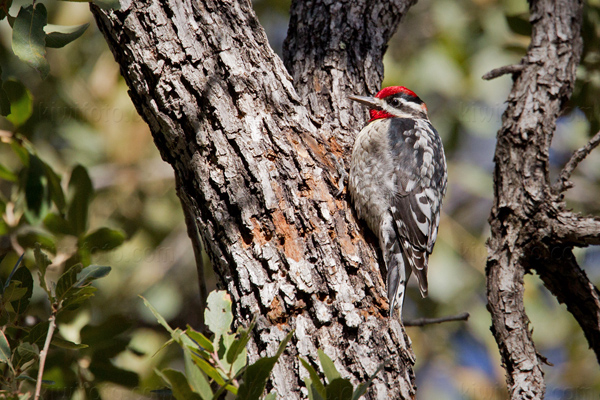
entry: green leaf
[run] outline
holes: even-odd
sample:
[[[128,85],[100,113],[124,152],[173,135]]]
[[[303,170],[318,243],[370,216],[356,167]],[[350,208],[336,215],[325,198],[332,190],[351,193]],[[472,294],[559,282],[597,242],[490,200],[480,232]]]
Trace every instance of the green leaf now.
[[[46,285],[45,276],[47,268],[51,263],[51,262],[45,253],[42,253],[41,246],[37,245],[34,250],[34,255],[37,268],[38,266],[39,271],[38,275],[40,280],[40,285],[42,289],[44,289],[50,296],[50,291]]]
[[[21,263],[24,256],[24,252],[19,258],[15,264],[9,275],[6,280],[6,282],[3,288],[3,292],[7,288],[11,281],[13,276],[14,276],[19,267],[20,263]]]
[[[33,278],[30,271],[27,267],[23,266],[17,270],[12,279],[21,283],[21,287],[26,290],[25,294],[17,300],[12,302],[11,304],[16,314],[23,314],[27,308],[29,304],[33,291]]]
[[[48,213],[44,219],[43,223],[49,231],[55,234],[70,235],[77,236],[74,230],[66,219],[59,215],[55,213]]]
[[[25,380],[30,382],[34,384],[38,381],[37,380],[29,376],[22,374],[24,375],[20,375],[15,378],[17,380]],[[26,397],[19,397],[19,400],[27,400],[29,399],[29,395]]]
[[[114,249],[121,245],[125,240],[125,233],[119,230],[112,229],[104,227],[95,231],[84,237],[80,247],[81,247],[93,254],[99,251],[109,251]]]
[[[88,220],[88,210],[94,191],[93,186],[86,169],[82,165],[77,165],[73,170],[69,181],[70,201],[69,207],[67,213],[67,218],[75,234],[79,235],[83,233],[87,230]]]
[[[9,364],[12,370],[12,365],[10,360],[11,358],[11,351],[10,346],[6,337],[3,331],[1,329],[0,332],[0,362],[2,363]]]
[[[326,400],[351,400],[353,395],[353,387],[349,380],[340,378],[335,378],[327,385],[326,390]]]
[[[248,366],[244,374],[243,382],[238,389],[238,396],[236,400],[258,400],[262,394],[265,388],[266,382],[269,377],[274,366],[286,347],[293,334],[293,331],[287,334],[281,343],[275,356],[271,357],[262,358],[258,360],[252,365]]]
[[[31,116],[33,112],[33,97],[29,90],[20,82],[10,79],[3,83],[2,87],[7,95],[10,102],[10,113],[6,118],[17,127],[23,125]]]
[[[317,390],[313,382],[309,377],[305,377],[304,380],[306,386],[308,390],[308,394],[309,400],[325,400],[325,399]]]
[[[318,393],[321,398],[325,398],[326,395],[325,388],[318,374],[311,364],[304,359],[300,358],[301,363],[305,369],[309,372],[311,383],[314,389]],[[307,383],[307,387],[309,390],[309,394],[311,391],[311,387],[310,389]]]
[[[17,242],[24,248],[35,248],[37,244],[42,248],[56,254],[56,246],[53,237],[42,232],[35,230],[31,229],[22,233],[17,236]]]
[[[86,344],[78,344],[59,337],[56,335],[54,335],[51,340],[51,344],[57,347],[70,350],[76,350],[85,348],[90,347]]]
[[[245,348],[249,340],[249,333],[253,329],[255,325],[255,321],[253,321],[247,329],[239,327],[238,332],[239,338],[235,340],[228,350],[227,355],[227,363],[232,364],[242,352]]]
[[[23,339],[24,342],[27,342],[38,346],[38,348],[43,346],[48,332],[49,325],[49,321],[44,321],[39,323],[35,325]]]
[[[222,398],[223,394],[226,390],[237,396],[237,393],[238,389],[234,386],[231,385],[233,379],[229,379],[225,382],[225,386],[221,386],[214,395],[212,399],[213,400],[217,400]]]
[[[164,327],[167,331],[171,333],[172,337],[175,332],[168,324],[166,321],[159,313],[144,297],[140,296],[142,299],[145,305],[152,313],[157,319],[158,323]]]
[[[45,43],[46,35],[43,29],[47,22],[47,12],[45,6],[41,3],[37,3],[35,6],[21,7],[13,25],[13,34],[12,47],[14,52],[20,59],[39,71],[43,80],[48,76],[50,69],[46,56]]]
[[[247,356],[245,347],[242,347],[233,362],[228,361],[227,355],[236,341],[236,335],[227,333],[221,336],[219,341],[218,356],[223,369],[223,375],[226,380],[237,375],[237,373],[245,367],[247,363]]]
[[[201,350],[205,350],[210,353],[214,352],[214,348],[212,343],[206,336],[201,333],[196,331],[188,325],[187,327],[186,334],[200,346]]]
[[[218,371],[217,371],[215,367],[209,363],[204,359],[193,353],[190,354],[195,364],[220,386],[225,386],[225,381]]]
[[[385,364],[382,363],[369,379],[366,382],[359,384],[352,397],[352,400],[357,400],[367,392],[367,390],[372,383],[378,373],[383,369]]]
[[[8,302],[17,301],[21,298],[27,294],[27,288],[21,287],[21,283],[19,282],[12,281],[5,290],[1,300]]]
[[[188,381],[194,392],[198,393],[203,400],[212,400],[213,394],[210,385],[206,377],[199,368],[192,360],[191,352],[187,349],[184,348],[185,371]]]
[[[13,363],[16,369],[20,369],[23,370],[23,366],[29,362],[36,359],[39,355],[39,351],[38,347],[29,343],[25,342],[19,345],[16,349],[13,358]]]
[[[62,214],[65,210],[66,205],[65,196],[61,184],[61,179],[59,175],[46,163],[44,163],[45,171],[48,182],[52,200]]]
[[[231,370],[234,376],[238,374],[247,364],[248,363],[247,352],[245,346],[240,348],[240,350],[236,356],[232,363],[228,363],[231,365]]]
[[[40,270],[43,274],[45,274],[47,267],[52,263],[49,259],[46,254],[41,251],[41,246],[37,245],[34,249],[34,255],[36,263],[36,265]]]
[[[61,48],[70,43],[78,38],[83,35],[83,34],[89,26],[89,23],[88,23],[75,27],[53,26],[47,26],[47,30],[52,29],[56,29],[58,30],[47,33],[46,40],[46,47],[51,48]]]
[[[70,295],[70,292],[74,290],[77,279],[78,274],[82,271],[83,267],[81,264],[76,264],[63,273],[59,278],[57,282],[55,291],[56,295],[56,299],[60,302]]]
[[[335,379],[340,378],[340,374],[335,367],[332,361],[323,351],[319,349],[317,353],[320,361],[321,366],[324,372],[327,379],[330,383]]]
[[[209,294],[207,301],[207,307],[205,311],[205,321],[207,326],[215,335],[213,342],[214,346],[218,348],[218,344],[221,336],[230,331],[230,328],[233,321],[233,317],[231,313],[231,307],[232,303],[230,297],[226,291],[214,291]]]
[[[77,275],[77,281],[74,286],[80,288],[89,284],[94,280],[107,276],[111,270],[111,267],[105,266],[92,265],[85,268]]]
[[[51,204],[51,198],[48,185],[48,180],[46,176],[44,163],[35,155],[30,154],[29,159],[29,167],[27,170],[27,176],[25,184],[26,210],[25,214],[32,225],[39,223],[44,218],[48,211]]]
[[[10,147],[20,160],[24,166],[29,166],[29,153],[25,147],[25,142],[10,141]],[[4,84],[5,88],[8,83],[17,83],[13,81],[9,81]],[[25,88],[19,82],[20,87]]]
[[[277,398],[277,393],[275,392],[271,392],[265,396],[263,400],[276,400]]]
[[[161,347],[157,350],[155,352],[153,356],[153,357],[160,353],[162,350],[166,348],[170,345],[176,342],[171,338],[172,339],[170,339],[161,345]]]
[[[171,369],[166,369],[161,372],[157,371],[156,372],[163,380],[169,384],[172,390],[174,397],[178,400],[203,400],[198,393],[193,392],[185,376],[181,372]]]
[[[226,355],[231,346],[235,340],[235,335],[227,333],[221,336],[219,340],[218,348],[217,353],[225,371],[229,371],[230,364],[227,362]]]
[[[60,311],[71,311],[78,308],[80,306],[87,300],[92,297],[97,290],[95,287],[89,286],[87,287],[79,288],[72,291],[70,295],[66,298],[63,301]]]
[[[0,164],[0,179],[3,180],[12,182],[16,182],[18,178],[15,174],[6,167],[5,166]],[[0,109],[1,111],[2,94],[2,90],[0,86]]]

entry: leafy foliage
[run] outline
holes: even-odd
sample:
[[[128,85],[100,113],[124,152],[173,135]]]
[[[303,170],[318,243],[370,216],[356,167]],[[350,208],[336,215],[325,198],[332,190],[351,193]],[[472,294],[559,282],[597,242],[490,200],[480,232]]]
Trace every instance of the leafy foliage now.
[[[89,232],[89,207],[95,192],[86,168],[76,165],[71,172],[68,195],[64,193],[61,176],[37,154],[32,144],[22,137],[17,135],[3,138],[21,164],[19,171],[2,165],[3,176],[11,178],[4,182],[4,190],[0,196],[0,209],[3,213],[0,226],[3,237],[13,238],[19,249],[24,252],[15,262],[4,280],[0,279],[0,323],[3,327],[0,343],[0,364],[4,365],[4,373],[0,378],[0,398],[31,398],[35,389],[37,397],[43,383],[45,390],[71,392],[79,386],[92,396],[96,385],[101,382],[112,382],[131,387],[138,385],[138,374],[114,366],[111,359],[126,350],[129,339],[116,337],[125,331],[111,331],[104,326],[100,335],[89,336],[95,328],[87,324],[81,331],[81,344],[70,341],[61,335],[60,324],[75,317],[97,290],[91,283],[108,275],[111,270],[109,266],[93,265],[91,259],[93,254],[115,249],[125,241],[125,235],[118,230],[102,227]],[[44,314],[30,309],[35,283],[32,271],[37,268],[37,282],[49,305]],[[15,256],[16,248],[1,254],[0,267],[6,266]],[[64,246],[65,240],[75,245]],[[95,340],[99,336],[104,340]]]
[[[322,368],[328,383],[323,384],[317,372],[309,362],[301,358],[300,359],[303,366],[308,372],[309,376],[304,379],[309,395],[309,400],[357,400],[364,395],[378,373],[384,368],[382,364],[366,382],[362,383],[355,389],[349,380],[341,377],[333,362],[322,350],[318,350],[318,357]]]
[[[46,48],[61,48],[79,38],[90,25],[84,24],[74,28],[58,26],[52,26],[56,31],[47,32],[48,24],[48,17],[46,7],[41,3],[36,3],[26,6],[21,6],[16,17],[11,17],[8,13],[11,1],[6,4],[1,4],[0,15],[0,21],[8,15],[13,30],[12,41],[12,47],[14,54],[31,67],[38,71],[42,79],[46,79],[50,72],[50,66],[46,57]],[[0,111],[3,116],[10,114],[10,100],[4,91],[0,88]],[[106,9],[118,9],[120,5],[118,0],[86,0]]]
[[[34,68],[38,70],[43,80],[48,76],[50,69],[46,56],[45,45],[45,33],[43,29],[47,22],[47,11],[43,4],[40,3],[21,8],[13,24],[13,41],[12,39],[13,50],[18,57]]]
[[[171,338],[167,343],[178,343],[184,352],[185,366],[185,374],[171,369],[166,369],[156,373],[170,386],[173,396],[178,400],[196,399],[201,400],[218,399],[227,390],[239,400],[257,400],[261,398],[272,369],[283,352],[293,333],[291,331],[280,344],[275,356],[262,358],[251,365],[248,364],[245,346],[248,342],[250,333],[254,326],[254,322],[247,328],[239,327],[235,333],[230,330],[233,319],[229,295],[223,291],[212,291],[208,298],[205,319],[213,334],[210,338],[188,326],[185,331],[178,328],[172,329],[154,307],[144,299],[144,303],[154,315],[159,323],[170,333]],[[275,392],[263,397],[270,400],[275,398]]]
[[[110,267],[92,266],[84,267],[79,263],[63,273],[56,283],[47,284],[48,260],[38,244],[35,249],[40,285],[47,294],[51,311],[48,318],[30,327],[23,324],[33,290],[34,280],[27,266],[20,266],[23,256],[16,263],[6,282],[0,282],[1,293],[0,304],[2,323],[6,330],[0,332],[0,363],[7,365],[9,372],[0,377],[0,395],[27,398],[32,394],[22,383],[27,382],[42,384],[43,367],[51,345],[58,349],[77,350],[88,347],[88,345],[75,343],[53,334],[56,327],[56,317],[66,311],[77,309],[92,295],[95,289],[89,285],[96,279],[106,276],[110,272]],[[38,368],[38,380],[30,374]]]

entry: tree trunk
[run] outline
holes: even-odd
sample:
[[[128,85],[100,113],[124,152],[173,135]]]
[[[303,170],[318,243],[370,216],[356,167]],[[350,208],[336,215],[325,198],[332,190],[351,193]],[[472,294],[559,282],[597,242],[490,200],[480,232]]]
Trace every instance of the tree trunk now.
[[[409,341],[399,321],[387,319],[387,299],[372,240],[367,244],[344,196],[337,198],[338,180],[350,150],[353,136],[365,121],[366,112],[345,99],[351,93],[374,93],[382,82],[382,59],[386,43],[412,1],[293,2],[289,37],[286,43],[286,64],[294,78],[293,83],[281,60],[275,55],[248,1],[175,1],[146,0],[125,2],[118,12],[91,7],[127,82],[134,105],[150,127],[155,142],[164,160],[173,165],[179,194],[195,249],[200,249],[200,237],[223,287],[231,294],[238,323],[248,323],[255,315],[259,318],[249,350],[250,360],[272,354],[287,332],[294,330],[294,337],[276,367],[270,384],[285,400],[307,397],[301,378],[308,374],[299,366],[298,355],[315,361],[318,347],[331,357],[343,376],[362,382],[387,360],[386,368],[379,374],[367,399],[406,399],[415,397],[414,358]]]
[[[491,238],[488,243],[487,277],[488,307],[492,316],[492,331],[497,341],[507,376],[507,385],[512,399],[543,399],[545,387],[542,365],[547,360],[536,351],[523,302],[523,275],[533,270],[538,273],[546,286],[560,302],[564,302],[582,327],[590,345],[598,356],[600,352],[600,297],[598,291],[577,264],[571,251],[573,247],[600,243],[600,224],[598,220],[568,212],[561,193],[569,187],[568,180],[571,172],[600,139],[598,134],[590,144],[575,154],[553,187],[549,178],[549,150],[557,119],[571,94],[582,49],[581,30],[582,2],[578,0],[531,0],[530,7],[532,30],[531,44],[520,65],[501,68],[485,75],[488,79],[507,73],[513,73],[514,83],[498,136],[495,158],[495,198],[490,218]]]

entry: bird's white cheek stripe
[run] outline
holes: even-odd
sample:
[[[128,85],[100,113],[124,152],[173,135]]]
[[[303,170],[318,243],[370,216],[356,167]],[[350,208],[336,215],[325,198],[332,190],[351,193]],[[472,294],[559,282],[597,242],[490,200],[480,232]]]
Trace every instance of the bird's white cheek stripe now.
[[[403,105],[407,106],[415,111],[414,113],[406,113],[394,108],[382,99],[378,99],[378,105],[385,111],[395,116],[402,118],[414,118],[416,114],[420,114],[425,111],[418,105],[416,103],[405,101]]]

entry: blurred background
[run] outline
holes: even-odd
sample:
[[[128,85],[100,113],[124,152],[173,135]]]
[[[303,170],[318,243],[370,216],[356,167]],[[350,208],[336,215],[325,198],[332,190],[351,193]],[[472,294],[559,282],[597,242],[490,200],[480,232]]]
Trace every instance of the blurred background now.
[[[96,192],[90,206],[89,229],[105,226],[124,232],[125,242],[114,250],[95,254],[92,263],[113,266],[111,274],[96,284],[99,289],[88,305],[58,322],[62,336],[75,342],[111,331],[121,339],[120,347],[111,351],[110,365],[137,373],[140,379],[96,371],[91,381],[101,376],[100,394],[109,399],[135,399],[153,396],[149,391],[163,387],[153,368],[180,365],[182,356],[176,347],[157,352],[168,337],[138,296],[143,294],[173,326],[197,325],[200,313],[196,269],[170,167],[161,160],[148,129],[134,109],[117,66],[85,3],[47,2],[49,23],[60,25],[92,24],[83,37],[61,49],[48,49],[51,73],[46,81],[12,54],[11,31],[6,20],[0,21],[0,64],[5,90],[10,94],[13,111],[9,118],[0,117],[0,163],[16,175],[22,166],[6,137],[17,132],[35,147],[39,156],[66,180],[77,163],[87,168]],[[505,381],[486,306],[485,272],[487,220],[492,202],[492,176],[495,139],[512,81],[509,75],[487,82],[480,77],[493,68],[519,62],[529,44],[528,3],[522,0],[422,0],[410,10],[391,42],[385,58],[385,85],[404,85],[415,91],[428,105],[432,121],[444,140],[449,167],[449,186],[436,247],[430,262],[430,297],[423,301],[413,285],[405,304],[405,318],[433,317],[470,312],[470,321],[407,329],[417,358],[416,371],[419,399],[506,399]],[[526,276],[525,303],[538,351],[554,365],[545,367],[548,388],[546,399],[597,398],[600,393],[600,368],[576,322],[534,275]],[[558,123],[551,154],[553,179],[572,154],[599,130],[600,60],[600,0],[591,0],[586,3],[584,31],[585,49],[574,97]],[[576,210],[600,216],[600,151],[593,152],[574,174],[575,187],[567,192],[568,205]],[[14,188],[0,169],[0,192],[3,215],[0,248],[7,255],[0,264],[0,276],[5,279],[16,260],[19,243],[16,239],[23,227],[14,211],[22,200],[11,198]],[[253,0],[254,7],[276,52],[280,54],[287,31],[289,0]],[[66,353],[49,362],[46,376],[66,388],[74,386],[93,354],[65,364]],[[595,284],[600,284],[600,251],[592,247],[575,251],[581,265]],[[54,257],[71,252],[74,245],[67,237],[58,239]],[[43,293],[34,292],[32,315],[46,313]],[[208,267],[204,279],[209,291],[216,287],[215,277]],[[15,1],[11,11],[26,3]],[[73,393],[73,398],[84,398],[82,393]],[[99,342],[94,351],[106,349]],[[43,223],[33,228],[44,232]],[[28,249],[25,260],[34,258]]]

